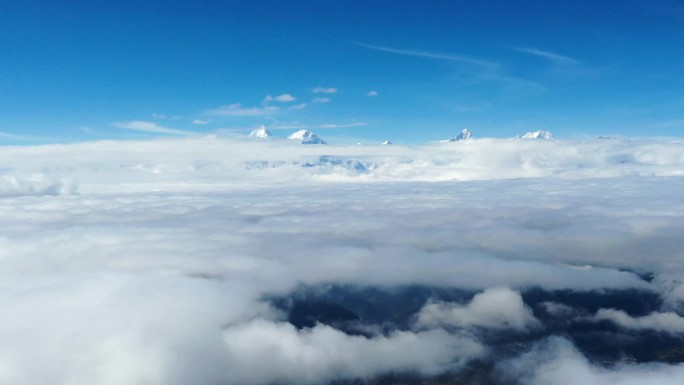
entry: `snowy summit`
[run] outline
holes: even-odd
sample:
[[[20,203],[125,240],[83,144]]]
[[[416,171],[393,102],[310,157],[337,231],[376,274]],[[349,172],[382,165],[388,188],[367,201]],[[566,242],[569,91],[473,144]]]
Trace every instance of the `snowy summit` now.
[[[384,145],[389,145],[394,144],[389,140],[386,140],[380,144]]]
[[[465,128],[455,137],[450,139],[439,141],[442,143],[454,142],[469,139],[472,137],[472,133],[469,129]]]
[[[272,135],[268,129],[264,126],[260,126],[260,127],[254,130],[250,133],[249,138],[268,139],[273,136]]]
[[[326,142],[322,140],[319,136],[311,131],[307,130],[301,130],[294,133],[287,137],[287,139],[292,140],[297,140],[301,142],[301,144],[326,144]]]
[[[532,132],[528,132],[520,137],[520,138],[525,139],[553,139],[554,137],[552,133],[548,131],[542,130]]]

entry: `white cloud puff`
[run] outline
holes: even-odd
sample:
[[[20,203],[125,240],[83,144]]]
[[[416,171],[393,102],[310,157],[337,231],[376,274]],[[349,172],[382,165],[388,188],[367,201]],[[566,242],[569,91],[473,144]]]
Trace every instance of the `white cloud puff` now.
[[[684,333],[684,318],[674,312],[654,312],[644,316],[634,317],[621,310],[611,309],[599,309],[594,316],[589,319],[594,322],[601,321],[610,321],[621,327],[634,330],[651,330],[675,334],[679,334]]]
[[[264,98],[264,102],[267,103],[274,101],[280,102],[283,103],[287,103],[292,102],[296,100],[296,98],[290,94],[286,93],[284,94],[278,95],[274,97],[275,96],[268,95]]]
[[[459,368],[469,360],[483,356],[486,349],[470,337],[451,334],[438,330],[415,333],[407,332],[396,332],[388,336],[368,337],[347,335],[328,326],[319,325],[311,329],[298,331],[290,324],[257,320],[249,323],[228,327],[222,335],[226,344],[230,378],[227,383],[243,384],[247,383],[268,384],[279,382],[310,384],[326,383],[334,379],[366,378],[383,373],[394,372],[436,374]]]
[[[478,327],[489,329],[509,329],[519,331],[524,331],[540,325],[528,307],[524,303],[520,294],[506,287],[494,287],[474,296],[470,303],[465,305],[438,301],[429,302],[419,311],[416,326],[423,328],[447,327],[464,328]]]

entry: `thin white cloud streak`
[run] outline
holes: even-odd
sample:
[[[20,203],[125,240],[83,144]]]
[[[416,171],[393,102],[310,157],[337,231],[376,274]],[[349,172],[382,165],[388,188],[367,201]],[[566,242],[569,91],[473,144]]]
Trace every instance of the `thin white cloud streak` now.
[[[364,122],[354,122],[356,123],[340,124],[332,123],[328,123],[316,125],[301,125],[297,124],[287,125],[277,125],[269,126],[269,129],[279,130],[290,129],[330,129],[343,128],[360,127],[368,125]]]
[[[540,50],[535,48],[527,47],[511,47],[513,50],[531,55],[545,59],[551,62],[556,65],[561,66],[572,66],[580,64],[579,60],[566,56],[558,54],[553,52]]]
[[[332,100],[330,98],[324,97],[317,97],[312,100],[312,103],[328,103]]]
[[[238,103],[228,105],[225,105],[218,108],[205,111],[205,115],[224,116],[237,116],[241,117],[258,116],[264,116],[276,114],[281,109],[276,106],[252,107],[245,107]]]
[[[594,322],[603,321],[610,321],[623,328],[634,330],[651,330],[673,334],[680,334],[684,333],[684,318],[673,312],[656,312],[640,317],[633,317],[621,310],[611,309],[599,309],[594,316],[588,319]]]
[[[288,107],[289,110],[301,110],[307,107],[309,105],[306,103],[302,103]]]
[[[434,53],[432,52],[393,48],[360,43],[354,43],[355,45],[373,50],[396,54],[408,56],[422,57],[426,58],[458,62],[466,64],[472,64],[488,68],[495,68],[499,66],[498,63],[462,56],[448,54]]]
[[[540,302],[540,307],[544,309],[544,311],[557,318],[561,318],[570,319],[580,316],[580,311],[568,305],[556,302],[550,301],[546,301],[541,303]]]
[[[292,102],[296,100],[296,98],[290,94],[285,93],[287,94],[282,94],[274,97],[270,95],[267,95],[264,99],[263,103],[268,103],[274,101],[283,103],[287,103]]]
[[[333,87],[316,87],[312,89],[311,92],[316,93],[320,93],[333,94],[338,92],[338,89]]]
[[[130,121],[128,122],[118,122],[112,123],[112,126],[119,128],[122,128],[127,130],[144,132],[149,133],[171,135],[190,135],[197,134],[189,131],[175,129],[161,126],[153,122],[141,121]]]
[[[183,118],[182,116],[178,115],[173,115],[171,116],[163,114],[156,113],[152,113],[151,116],[154,119],[164,120],[166,119],[175,120],[179,120]]]
[[[379,95],[378,91],[374,90],[373,90],[366,92],[366,96],[373,97],[375,97]]]
[[[0,138],[10,139],[17,140],[33,140],[40,139],[40,138],[32,136],[22,135],[12,133],[4,131],[0,131]]]
[[[436,53],[424,51],[401,49],[372,45],[361,43],[354,43],[355,45],[369,49],[394,54],[446,61],[463,64],[460,70],[461,74],[464,78],[461,82],[467,83],[491,82],[500,84],[503,90],[514,95],[527,94],[536,94],[545,91],[543,86],[533,81],[509,75],[505,73],[500,63],[496,62],[473,58],[466,56]]]
[[[205,125],[209,124],[209,122],[205,120],[200,119],[196,119],[192,121],[193,124],[198,125]]]

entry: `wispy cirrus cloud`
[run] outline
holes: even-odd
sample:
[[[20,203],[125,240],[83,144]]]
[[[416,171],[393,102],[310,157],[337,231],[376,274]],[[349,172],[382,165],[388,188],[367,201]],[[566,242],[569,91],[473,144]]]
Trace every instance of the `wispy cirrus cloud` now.
[[[374,90],[371,90],[367,92],[366,95],[367,96],[371,97],[375,97],[379,95],[378,91]]]
[[[154,119],[164,120],[167,119],[174,120],[178,120],[182,118],[182,116],[178,115],[174,115],[170,116],[165,114],[153,113],[152,113],[151,117]]]
[[[274,130],[283,129],[326,129],[345,128],[366,126],[368,124],[365,122],[353,122],[355,123],[340,124],[330,123],[313,125],[299,124],[290,124],[274,125],[269,127],[269,129],[276,129]]]
[[[447,54],[405,49],[400,49],[382,46],[371,45],[363,43],[355,42],[355,45],[373,50],[396,54],[442,60],[464,63],[465,64],[472,64],[487,67],[499,67],[498,63],[459,55]]]
[[[507,74],[500,63],[492,61],[460,55],[397,48],[373,45],[355,42],[353,44],[367,49],[394,54],[408,56],[451,62],[460,64],[460,70],[464,83],[472,83],[489,82],[499,84],[507,93],[520,94],[537,94],[544,91],[544,87],[534,81],[514,76]]]
[[[118,122],[112,123],[112,126],[128,130],[135,131],[158,134],[175,135],[192,135],[196,133],[188,131],[165,127],[157,124],[153,122],[143,121],[130,121],[128,122]]]
[[[330,98],[324,97],[317,97],[313,99],[312,102],[313,103],[321,104],[322,103],[328,103],[332,100]]]
[[[316,87],[312,89],[311,92],[316,93],[324,93],[328,94],[337,93],[338,91],[338,89],[333,87]]]
[[[306,103],[301,103],[299,104],[290,106],[288,109],[291,110],[300,110],[305,108],[309,105]]]
[[[272,106],[268,105],[263,107],[245,107],[240,103],[233,103],[235,104],[224,105],[217,108],[205,111],[205,114],[209,115],[224,116],[246,117],[253,116],[261,116],[274,114],[280,110],[280,108],[276,106]]]
[[[555,65],[560,66],[572,66],[580,64],[580,61],[571,57],[548,51],[541,50],[536,48],[528,47],[509,47],[512,49],[519,52],[524,53],[538,57],[549,61]]]
[[[4,138],[4,139],[25,140],[31,140],[40,139],[37,137],[16,134],[4,131],[0,131],[0,139]]]

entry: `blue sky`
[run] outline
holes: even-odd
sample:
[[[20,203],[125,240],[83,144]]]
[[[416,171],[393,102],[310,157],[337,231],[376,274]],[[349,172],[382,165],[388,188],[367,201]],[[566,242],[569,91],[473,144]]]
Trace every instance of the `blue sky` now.
[[[299,128],[310,128],[331,142],[376,141],[391,139],[396,142],[419,143],[451,137],[467,126],[477,137],[509,137],[532,130],[546,129],[563,138],[584,138],[599,135],[634,136],[683,136],[684,123],[684,4],[675,0],[534,1],[144,1],[133,2],[0,0],[0,145],[133,138],[219,132],[226,135],[241,135],[262,124],[283,137]]]

